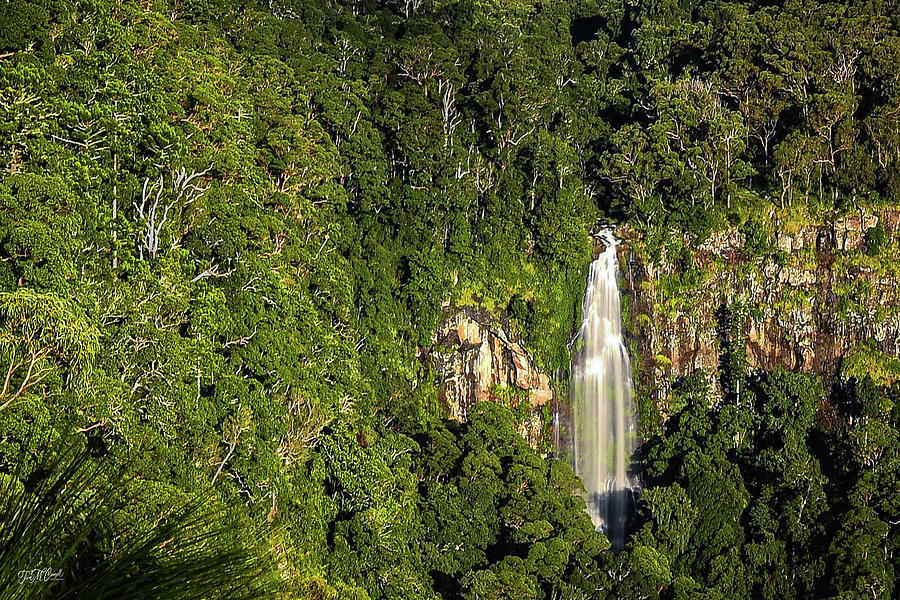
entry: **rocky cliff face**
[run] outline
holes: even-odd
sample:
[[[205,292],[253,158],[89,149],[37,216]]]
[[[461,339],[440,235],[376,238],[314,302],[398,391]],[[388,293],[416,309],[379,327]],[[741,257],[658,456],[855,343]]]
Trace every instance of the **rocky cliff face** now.
[[[437,371],[440,398],[452,418],[465,421],[469,406],[478,401],[500,401],[508,403],[512,398],[527,400],[534,410],[552,400],[554,395],[549,376],[536,366],[530,354],[524,349],[518,336],[498,321],[487,311],[465,308],[448,317],[436,332],[434,349],[431,354]],[[533,443],[540,435],[540,424],[532,422],[523,433]]]
[[[676,241],[657,261],[640,257],[640,242],[626,229],[619,232],[628,241],[620,246],[619,256],[626,277],[623,285],[630,309],[625,321],[632,337],[632,351],[639,356],[639,387],[664,410],[672,381],[699,369],[713,375],[718,369],[721,353],[723,311],[738,301],[749,309],[744,333],[750,368],[768,370],[777,365],[818,373],[827,379],[834,375],[842,359],[862,342],[891,357],[900,356],[900,267],[895,256],[896,244],[887,243],[883,255],[872,258],[865,253],[865,231],[881,223],[890,239],[897,240],[900,212],[891,210],[842,217],[831,223],[793,227],[775,225],[776,234],[764,252],[750,246],[746,233],[734,229],[720,233],[697,246],[687,239]]]
[[[629,339],[638,393],[650,398],[665,416],[673,381],[699,370],[709,374],[716,394],[725,338],[724,315],[737,304],[747,307],[743,335],[750,370],[770,370],[776,366],[816,373],[830,381],[846,358],[863,346],[888,358],[900,356],[900,209],[851,214],[827,223],[796,225],[776,222],[767,235],[734,229],[721,232],[698,244],[687,238],[674,239],[657,258],[649,257],[641,239],[626,227],[617,232],[623,243],[617,248],[622,269],[623,315]],[[451,312],[435,334],[433,347],[425,351],[436,368],[440,399],[453,419],[465,420],[469,406],[478,401],[516,402],[524,396],[532,406],[531,419],[523,423],[523,435],[534,445],[545,436],[537,409],[549,403],[564,421],[565,397],[557,400],[549,376],[538,368],[516,334],[485,310],[465,308]],[[866,255],[865,232],[880,224],[889,238],[879,257]]]

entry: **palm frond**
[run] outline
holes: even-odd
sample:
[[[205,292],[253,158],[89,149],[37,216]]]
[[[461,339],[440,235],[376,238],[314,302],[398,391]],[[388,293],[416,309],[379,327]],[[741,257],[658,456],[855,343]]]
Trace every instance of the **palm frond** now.
[[[47,447],[37,461],[38,468],[27,475],[20,469],[0,476],[0,600],[65,599],[231,599],[240,600],[270,597],[280,580],[259,535],[251,534],[236,542],[226,511],[208,500],[194,500],[167,507],[154,524],[132,524],[122,519],[123,507],[149,501],[125,493],[110,465],[91,457],[90,451],[76,438],[65,438]],[[52,574],[62,570],[62,581],[23,581],[33,569],[48,569]]]

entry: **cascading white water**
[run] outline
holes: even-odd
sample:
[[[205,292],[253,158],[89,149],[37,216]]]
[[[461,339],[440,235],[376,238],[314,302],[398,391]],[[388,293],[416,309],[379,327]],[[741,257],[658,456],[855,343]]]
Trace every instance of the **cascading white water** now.
[[[571,399],[574,411],[574,467],[585,484],[587,508],[594,524],[606,534],[615,551],[624,548],[626,527],[632,504],[632,486],[627,469],[636,441],[636,422],[632,399],[632,383],[630,362],[622,335],[620,300],[617,281],[618,264],[615,246],[618,242],[609,231],[600,234],[607,248],[591,265],[589,280],[582,307],[583,319],[577,338],[572,367]]]

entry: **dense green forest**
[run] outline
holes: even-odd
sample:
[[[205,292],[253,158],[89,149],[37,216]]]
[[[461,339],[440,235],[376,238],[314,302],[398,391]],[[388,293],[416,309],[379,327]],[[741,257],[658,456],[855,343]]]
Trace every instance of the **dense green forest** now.
[[[656,255],[673,236],[738,228],[758,254],[773,254],[776,217],[797,221],[900,203],[900,5],[894,0],[819,2],[436,0],[89,0],[0,0],[0,512],[0,598],[293,598],[312,599],[889,598],[900,589],[900,391],[897,383],[837,373],[833,382],[796,372],[750,373],[740,344],[725,347],[721,370],[678,380],[670,417],[646,438],[633,467],[644,476],[628,548],[615,554],[585,512],[579,482],[567,462],[539,455],[520,438],[514,413],[492,402],[475,405],[464,424],[445,420],[430,362],[422,358],[447,307],[480,306],[509,321],[562,391],[598,223],[625,222]],[[62,582],[21,582],[21,569],[63,568]],[[876,228],[865,237],[872,256],[900,243]],[[722,398],[709,386],[721,379]]]

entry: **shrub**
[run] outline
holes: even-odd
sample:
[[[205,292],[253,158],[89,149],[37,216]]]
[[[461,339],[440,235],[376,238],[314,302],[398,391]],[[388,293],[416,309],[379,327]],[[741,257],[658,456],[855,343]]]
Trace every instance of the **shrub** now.
[[[866,248],[866,254],[870,256],[876,256],[880,254],[883,246],[887,241],[887,234],[882,224],[878,223],[877,225],[867,230],[864,235],[864,239]]]

